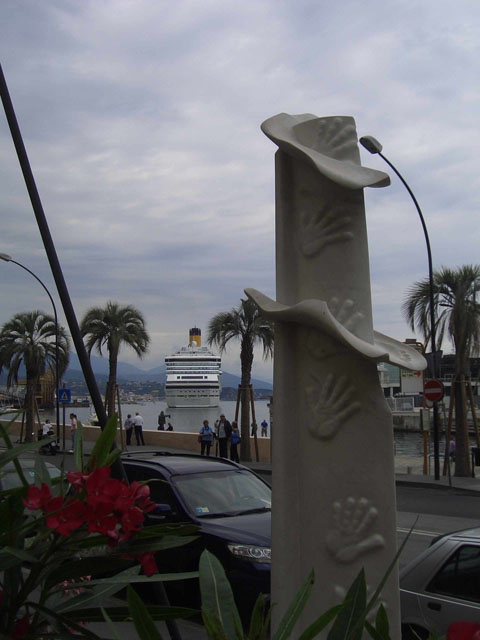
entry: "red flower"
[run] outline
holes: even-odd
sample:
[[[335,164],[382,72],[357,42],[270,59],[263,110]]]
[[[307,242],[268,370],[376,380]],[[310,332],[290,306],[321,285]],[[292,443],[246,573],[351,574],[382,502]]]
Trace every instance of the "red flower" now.
[[[447,640],[480,640],[480,625],[475,622],[454,622],[449,625],[447,632]]]
[[[82,525],[85,521],[85,506],[78,499],[71,498],[62,506],[62,498],[58,497],[51,500],[48,504],[45,510],[47,527],[55,530],[60,535],[67,537],[76,529]]]
[[[154,574],[158,572],[158,569],[152,552],[146,552],[144,553],[135,555],[135,558],[141,565],[146,576],[149,577]]]
[[[144,517],[142,511],[136,507],[131,508],[122,515],[120,520],[122,528],[125,533],[140,530],[140,525],[144,522]]]
[[[77,493],[84,487],[85,481],[85,477],[82,472],[67,472],[66,476],[67,480],[72,486]]]
[[[149,512],[155,508],[155,503],[150,500],[150,489],[148,485],[141,485],[135,481],[130,484],[130,490],[135,504],[145,512]]]
[[[43,509],[50,500],[51,498],[51,493],[49,487],[43,482],[40,489],[34,485],[29,486],[27,492],[27,497],[22,500],[24,505],[30,510],[34,510]]]

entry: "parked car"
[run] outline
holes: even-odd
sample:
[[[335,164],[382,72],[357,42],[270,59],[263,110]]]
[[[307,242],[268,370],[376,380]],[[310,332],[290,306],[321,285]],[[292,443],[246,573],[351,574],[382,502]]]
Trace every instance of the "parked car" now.
[[[222,564],[231,583],[237,605],[243,618],[247,619],[259,593],[270,594],[271,488],[265,481],[249,469],[226,459],[186,454],[182,455],[156,452],[148,455],[124,454],[122,460],[129,481],[155,480],[149,483],[152,499],[158,506],[156,511],[149,515],[148,523],[155,524],[166,522],[188,522],[198,526],[198,538],[187,545],[156,554],[160,572],[174,572],[197,571],[200,554],[205,548],[215,554]],[[173,604],[179,601],[199,606],[198,580],[166,583],[167,591]]]
[[[402,570],[400,577],[400,588],[402,623],[402,639],[409,640],[426,639],[431,632],[441,635],[445,634],[450,623],[454,621],[474,621],[480,623],[480,528],[474,528],[453,533],[436,538],[429,548]]]

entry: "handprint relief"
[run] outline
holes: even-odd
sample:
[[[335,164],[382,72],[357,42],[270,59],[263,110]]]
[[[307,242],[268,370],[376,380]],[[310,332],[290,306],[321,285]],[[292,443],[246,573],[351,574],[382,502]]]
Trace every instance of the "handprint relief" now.
[[[378,515],[377,509],[365,498],[348,497],[342,502],[336,501],[333,506],[333,526],[326,538],[327,549],[340,563],[349,563],[354,561],[361,555],[385,546],[385,540],[382,535],[372,530]]]
[[[356,334],[355,330],[359,323],[365,318],[365,314],[359,311],[355,310],[356,302],[350,299],[346,299],[342,301],[338,298],[334,297],[328,301],[328,305],[331,312],[340,323],[349,331],[354,334]]]
[[[348,215],[342,215],[346,209],[345,205],[341,203],[338,205],[326,205],[316,212],[312,211],[302,211],[300,218],[301,225],[300,238],[300,247],[303,255],[309,257],[317,254],[327,245],[334,243],[349,241],[353,239],[354,235],[352,231],[352,218]]]
[[[337,342],[326,341],[324,335],[314,329],[304,328],[304,338],[301,344],[307,354],[316,360],[321,361],[333,357],[338,357],[339,355],[348,353],[348,349]]]
[[[358,153],[357,148],[357,139],[356,130],[354,124],[346,122],[340,117],[326,118],[319,119],[317,134],[313,144],[314,148],[325,153],[338,160],[351,160],[353,153]]]
[[[357,412],[361,407],[361,403],[355,399],[355,387],[348,380],[347,376],[343,375],[335,377],[332,373],[328,374],[323,384],[318,376],[312,373],[310,377],[312,382],[305,387],[307,409],[310,414],[308,429],[312,436],[318,439],[329,439],[335,436],[347,419]]]

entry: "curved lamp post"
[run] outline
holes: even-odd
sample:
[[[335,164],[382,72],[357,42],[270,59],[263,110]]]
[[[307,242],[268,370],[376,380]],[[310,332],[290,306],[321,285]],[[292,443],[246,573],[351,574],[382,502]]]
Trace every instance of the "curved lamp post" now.
[[[35,278],[41,285],[47,294],[51,302],[54,311],[55,331],[55,380],[56,414],[57,436],[57,442],[60,442],[60,430],[59,407],[59,360],[58,337],[58,318],[55,303],[47,287],[38,276],[24,265],[16,261],[9,255],[4,253],[0,253],[0,259],[6,262],[10,262],[22,268]]]
[[[359,141],[370,153],[379,155],[392,169],[399,178],[407,190],[413,201],[418,212],[424,233],[427,248],[429,277],[430,317],[431,348],[432,352],[432,370],[433,378],[437,378],[438,371],[436,353],[436,332],[434,306],[434,287],[432,257],[430,243],[427,229],[423,215],[415,196],[407,183],[403,177],[393,164],[382,154],[382,145],[372,136],[362,136]],[[438,405],[434,401],[433,408],[433,424],[434,446],[434,468],[435,480],[440,480],[439,435],[439,418]]]

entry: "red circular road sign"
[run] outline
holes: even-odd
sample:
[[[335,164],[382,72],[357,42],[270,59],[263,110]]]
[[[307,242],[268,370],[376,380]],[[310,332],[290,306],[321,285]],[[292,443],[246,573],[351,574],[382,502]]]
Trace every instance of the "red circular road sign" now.
[[[444,389],[443,385],[440,381],[435,379],[430,379],[432,380],[427,380],[424,384],[424,396],[428,401],[433,402],[440,401],[443,397],[444,393]]]

